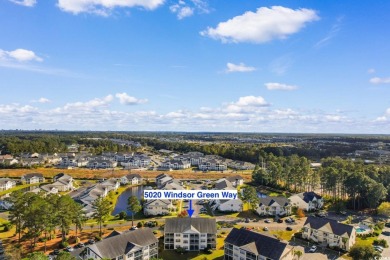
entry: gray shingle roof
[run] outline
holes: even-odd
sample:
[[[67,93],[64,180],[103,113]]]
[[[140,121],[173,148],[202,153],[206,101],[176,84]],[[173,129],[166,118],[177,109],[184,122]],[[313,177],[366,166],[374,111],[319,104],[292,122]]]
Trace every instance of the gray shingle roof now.
[[[215,189],[219,190],[228,189],[235,189],[230,181],[226,180],[228,179],[222,178],[224,179],[221,179],[217,181],[216,181],[215,185]]]
[[[182,233],[187,230],[194,228],[200,232],[200,233],[215,234],[217,233],[216,220],[217,219],[209,218],[191,218],[187,217],[185,218],[170,218],[166,219],[165,227],[164,229],[164,233]]]
[[[238,179],[239,180],[243,180],[243,178],[241,176],[238,175],[234,176],[225,177],[228,181],[233,182],[234,182]]]
[[[283,197],[266,197],[264,198],[260,198],[259,201],[259,206],[270,206],[275,202],[279,204],[279,205],[283,207],[283,206],[287,206],[291,203],[290,202],[287,198]]]
[[[280,259],[284,251],[288,245],[287,243],[278,240],[272,237],[251,231],[247,230],[243,228],[241,229],[233,228],[232,230],[226,238],[225,242],[239,247],[256,255],[261,255],[270,259]]]
[[[350,237],[352,233],[354,228],[352,225],[349,225],[337,222],[336,220],[325,218],[321,218],[309,216],[306,220],[304,227],[306,226],[317,230],[323,227],[324,226],[329,224],[330,227],[332,231],[332,233],[340,236],[346,233],[347,233]]]
[[[91,250],[97,253],[104,258],[108,258],[112,259],[125,254],[129,251],[136,246],[141,246],[143,247],[158,242],[158,240],[154,235],[151,229],[147,228],[143,228],[132,231],[128,231],[118,235],[109,237],[95,244],[88,246]]]
[[[39,173],[30,173],[23,175],[24,180],[25,179],[29,179],[33,177],[36,177],[43,178],[43,174]]]
[[[320,199],[322,198],[322,196],[315,194],[317,193],[311,192],[305,192],[297,194],[298,198],[299,197],[307,203],[313,200],[313,198]]]
[[[136,178],[141,179],[142,177],[138,174],[131,174],[124,176],[129,180],[134,179],[132,178]]]

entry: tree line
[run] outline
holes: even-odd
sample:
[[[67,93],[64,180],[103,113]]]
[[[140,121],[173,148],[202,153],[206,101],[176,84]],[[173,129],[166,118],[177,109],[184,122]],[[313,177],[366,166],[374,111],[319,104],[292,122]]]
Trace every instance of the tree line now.
[[[322,194],[329,197],[334,201],[347,200],[352,209],[375,208],[383,201],[390,200],[390,166],[367,165],[360,161],[355,161],[344,159],[338,157],[330,158],[326,158],[321,161],[321,166],[317,169],[312,169],[307,158],[295,155],[284,157],[276,157],[272,153],[262,158],[262,164],[257,166],[253,172],[252,178],[255,183],[260,185],[264,185],[296,192],[311,191],[320,189]]]

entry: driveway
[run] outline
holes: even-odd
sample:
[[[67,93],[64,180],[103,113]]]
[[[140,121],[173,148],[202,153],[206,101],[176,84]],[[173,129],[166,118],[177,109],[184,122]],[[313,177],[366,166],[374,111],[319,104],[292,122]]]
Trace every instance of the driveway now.
[[[390,244],[390,228],[386,227],[385,227],[382,232],[378,238],[379,239],[385,239],[387,242],[390,247]],[[390,248],[389,246],[387,249],[386,247],[382,253],[382,257],[385,259],[390,259]]]

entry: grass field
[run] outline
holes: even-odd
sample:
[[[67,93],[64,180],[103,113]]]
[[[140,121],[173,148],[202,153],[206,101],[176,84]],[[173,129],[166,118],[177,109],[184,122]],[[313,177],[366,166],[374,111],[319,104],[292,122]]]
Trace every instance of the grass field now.
[[[119,169],[111,170],[103,169],[99,170],[95,170],[83,168],[71,169],[42,168],[41,168],[36,169],[0,169],[0,177],[20,177],[25,174],[28,173],[38,172],[43,174],[46,177],[51,178],[57,174],[61,172],[71,175],[74,179],[96,179],[116,177],[120,177],[130,173],[128,170],[123,170]],[[218,179],[232,174],[239,175],[243,177],[245,181],[251,181],[251,173],[233,172],[194,172],[186,170],[178,170],[176,171],[171,171],[166,173],[177,179]],[[144,178],[154,178],[160,174],[164,172],[162,171],[136,170],[132,170],[132,173],[138,173]]]

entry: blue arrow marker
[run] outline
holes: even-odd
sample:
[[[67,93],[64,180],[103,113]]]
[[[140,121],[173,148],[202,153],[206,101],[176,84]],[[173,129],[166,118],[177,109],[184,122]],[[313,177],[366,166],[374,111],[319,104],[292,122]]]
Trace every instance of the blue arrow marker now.
[[[189,203],[189,210],[188,208],[187,212],[190,218],[193,214],[194,212],[194,210],[192,208],[192,200],[189,201],[190,205]]]

